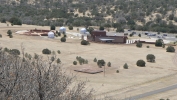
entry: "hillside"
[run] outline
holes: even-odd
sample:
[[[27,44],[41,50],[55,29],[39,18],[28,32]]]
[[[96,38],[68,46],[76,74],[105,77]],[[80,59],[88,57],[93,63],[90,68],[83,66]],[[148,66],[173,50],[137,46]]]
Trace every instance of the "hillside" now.
[[[53,24],[57,26],[69,25],[78,26],[98,26],[102,25],[108,28],[111,27],[118,28],[118,32],[122,28],[127,28],[146,31],[155,31],[164,32],[177,33],[176,27],[177,23],[176,6],[177,8],[177,0],[120,0],[0,0],[1,4],[0,5],[0,14],[1,22],[4,22],[12,17],[17,17],[25,24],[31,24],[44,26],[45,25],[51,25]]]

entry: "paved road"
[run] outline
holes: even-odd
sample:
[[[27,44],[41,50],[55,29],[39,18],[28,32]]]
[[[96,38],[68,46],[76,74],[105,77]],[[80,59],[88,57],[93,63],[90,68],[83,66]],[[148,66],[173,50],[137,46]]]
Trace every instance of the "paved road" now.
[[[167,91],[172,90],[177,88],[177,84],[170,86],[156,90],[145,93],[138,95],[130,97],[132,98],[126,98],[122,100],[136,100],[150,96],[156,94]],[[153,88],[153,87],[152,86],[152,88]]]

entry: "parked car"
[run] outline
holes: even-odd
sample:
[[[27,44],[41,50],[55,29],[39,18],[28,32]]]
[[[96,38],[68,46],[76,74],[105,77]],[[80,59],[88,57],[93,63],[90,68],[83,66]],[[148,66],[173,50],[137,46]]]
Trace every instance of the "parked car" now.
[[[163,34],[163,36],[167,36],[167,34]]]

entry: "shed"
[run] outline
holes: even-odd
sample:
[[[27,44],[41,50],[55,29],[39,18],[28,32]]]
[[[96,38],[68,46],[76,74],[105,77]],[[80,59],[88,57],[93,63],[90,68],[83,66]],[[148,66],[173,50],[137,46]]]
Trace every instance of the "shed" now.
[[[49,33],[48,31],[48,38],[54,38],[55,36],[54,32],[50,31]]]

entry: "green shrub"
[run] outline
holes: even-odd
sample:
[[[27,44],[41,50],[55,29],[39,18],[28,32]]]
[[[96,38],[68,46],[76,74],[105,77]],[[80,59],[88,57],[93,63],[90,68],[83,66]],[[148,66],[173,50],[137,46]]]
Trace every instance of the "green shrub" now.
[[[50,50],[46,48],[47,49],[43,49],[42,52],[44,54],[51,54],[51,50]]]
[[[71,24],[68,28],[69,30],[73,30],[73,26]]]
[[[102,60],[98,60],[97,63],[97,65],[100,67],[105,66],[105,61],[101,59]]]
[[[136,64],[136,65],[141,67],[145,67],[145,61],[143,60],[138,60]]]
[[[9,52],[10,51],[6,46],[4,49],[4,52]]]
[[[165,44],[164,45],[163,43],[162,48],[165,48]]]
[[[9,38],[13,38],[13,35],[10,35]]]
[[[111,63],[109,61],[107,64],[108,67],[111,67]]]
[[[95,57],[93,61],[96,62],[97,62],[97,59]]]
[[[148,49],[150,46],[147,46]]]
[[[7,31],[8,36],[12,35],[12,31],[10,30]]]
[[[141,37],[141,34],[137,35],[140,37]]]
[[[82,40],[81,43],[81,45],[89,45],[89,42],[85,40]]]
[[[126,62],[123,67],[124,69],[128,69],[128,66]]]
[[[59,55],[61,53],[59,49],[57,52]]]
[[[55,25],[51,25],[50,28],[50,30],[55,30]]]
[[[61,60],[59,58],[56,60],[57,64],[61,63]]]
[[[146,57],[147,61],[150,62],[155,62],[155,56],[152,54],[148,54]]]
[[[62,41],[60,42],[66,42],[66,38],[64,37],[63,36],[60,40]]]
[[[136,45],[137,47],[141,48],[142,47],[142,43],[141,42],[137,42]]]
[[[14,25],[22,25],[22,23],[20,19],[16,17],[11,17],[13,18],[10,18],[9,22],[10,22]]]
[[[104,27],[102,26],[100,26],[99,30],[104,30]]]
[[[155,46],[160,47],[162,47],[163,43],[163,40],[162,39],[158,39],[157,41],[156,39]]]
[[[17,49],[12,49],[8,52],[11,54],[16,55],[20,55],[20,51]]]
[[[0,33],[0,38],[2,38],[2,35]]]
[[[77,65],[77,61],[75,61],[74,60],[73,65]]]
[[[116,70],[116,73],[119,73],[119,70]]]
[[[166,52],[175,52],[175,48],[173,46],[169,46],[166,48]]]

